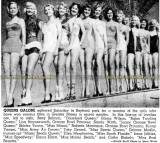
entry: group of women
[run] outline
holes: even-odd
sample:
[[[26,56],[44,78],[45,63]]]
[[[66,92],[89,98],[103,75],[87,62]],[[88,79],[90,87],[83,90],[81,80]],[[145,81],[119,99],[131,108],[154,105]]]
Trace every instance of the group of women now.
[[[5,76],[16,76],[17,66],[21,60],[21,73],[22,77],[33,76],[33,72],[38,61],[40,61],[44,76],[51,76],[50,67],[52,63],[54,64],[56,73],[56,93],[53,97],[50,91],[50,78],[44,78],[44,85],[45,91],[44,100],[40,103],[58,102],[65,100],[71,100],[76,99],[75,93],[76,75],[76,70],[78,59],[80,63],[82,78],[82,89],[81,98],[87,98],[91,97],[90,92],[90,84],[93,76],[94,82],[94,92],[93,97],[104,95],[101,88],[102,69],[101,64],[103,60],[106,84],[107,89],[105,94],[112,94],[129,91],[154,88],[158,88],[158,69],[159,43],[159,31],[156,20],[152,19],[149,24],[146,19],[141,20],[141,22],[137,16],[132,16],[130,19],[124,16],[123,11],[120,10],[115,14],[111,8],[106,8],[102,15],[102,7],[99,5],[93,8],[87,4],[82,8],[80,4],[73,2],[68,10],[66,3],[61,2],[57,9],[52,5],[48,4],[44,6],[44,13],[47,17],[48,21],[44,22],[37,17],[37,9],[34,3],[28,1],[24,10],[26,15],[25,21],[19,16],[19,5],[14,2],[10,2],[7,7],[8,14],[11,20],[6,23],[6,31],[7,39],[2,48],[4,71]],[[22,92],[21,97],[22,103],[18,106],[27,106],[32,105],[31,91],[33,79],[31,78],[22,78]],[[5,107],[14,107],[14,100],[13,95],[16,84],[16,78],[5,79],[6,87],[7,101]],[[63,88],[64,75],[66,78],[68,90],[67,95],[64,95]]]

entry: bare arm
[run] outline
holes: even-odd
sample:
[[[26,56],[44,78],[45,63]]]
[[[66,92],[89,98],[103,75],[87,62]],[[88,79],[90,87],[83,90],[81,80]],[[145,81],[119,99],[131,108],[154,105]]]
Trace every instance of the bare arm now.
[[[106,24],[107,23],[103,22],[104,28],[104,40],[105,50],[106,52],[108,48],[107,41],[107,37],[106,28]]]
[[[95,20],[93,20],[93,30],[95,41],[95,47],[94,47],[95,49],[98,44],[97,32],[96,27]]]
[[[79,23],[82,33],[81,41],[80,42],[80,46],[81,46],[84,40],[85,36],[85,29],[83,23],[81,19],[79,19]]]
[[[24,54],[25,47],[26,41],[26,30],[25,21],[22,19],[21,18],[20,23],[22,31],[22,47],[20,55],[21,56],[25,55]]]
[[[56,52],[59,46],[61,39],[61,34],[62,26],[60,22],[58,20],[57,25],[57,40],[56,47],[54,51],[54,54]]]
[[[126,25],[126,40],[128,46],[129,40],[129,29]]]
[[[150,34],[148,30],[148,51],[150,54]]]
[[[119,42],[120,44],[119,39],[120,41],[119,36],[119,28],[118,24],[116,24],[117,36],[117,51],[119,51]]]

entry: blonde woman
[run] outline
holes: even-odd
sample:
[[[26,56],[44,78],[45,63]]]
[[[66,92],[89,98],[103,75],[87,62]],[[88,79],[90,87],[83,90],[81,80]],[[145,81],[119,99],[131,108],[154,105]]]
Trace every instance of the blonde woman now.
[[[153,79],[153,83],[152,88],[158,88],[158,84],[159,74],[158,76],[159,70],[158,72],[159,66],[158,68],[159,62],[158,63],[159,59],[159,32],[157,20],[153,19],[150,22],[150,26],[149,30],[150,34],[150,52],[152,59],[152,65]]]
[[[21,97],[22,99],[22,104],[18,106],[25,106],[32,105],[31,92],[31,91],[33,80],[32,78],[27,78],[29,77],[33,77],[33,73],[36,65],[39,58],[39,54],[41,49],[41,44],[42,43],[38,42],[38,36],[40,29],[40,25],[41,21],[38,17],[37,19],[37,9],[34,3],[30,2],[26,2],[26,7],[24,10],[26,14],[26,21],[25,19],[26,27],[26,40],[25,53],[22,59],[22,67],[21,65],[22,75],[23,77],[27,77],[22,79],[22,87],[23,89]]]
[[[95,59],[96,68],[95,75],[96,73],[95,78],[96,78],[95,82],[96,80],[96,84],[95,95],[94,93],[93,97],[99,96],[103,96],[104,95],[101,89],[101,71],[102,73],[101,69],[101,65],[102,59],[104,55],[107,56],[107,41],[106,30],[106,26],[105,22],[101,20],[102,14],[102,6],[98,5],[97,5],[94,10],[95,27],[96,38],[95,51],[95,55],[96,61]],[[105,67],[107,67],[107,64],[105,64]],[[107,62],[107,60],[104,61]],[[108,89],[108,84],[107,87]],[[106,57],[105,59],[107,59]]]
[[[6,24],[6,34],[7,38],[2,48],[2,52],[3,62],[5,77],[6,90],[7,98],[7,104],[3,107],[14,107],[14,101],[13,94],[15,89],[16,83],[16,78],[11,79],[11,77],[16,77],[17,67],[19,63],[20,59],[24,54],[24,49],[26,41],[25,28],[25,23],[23,19],[19,17],[21,15],[19,15],[20,13],[18,4],[15,2],[10,2],[7,7],[7,11],[10,18],[10,22],[9,20]],[[9,79],[6,78],[9,77]],[[21,40],[20,38],[21,36]]]
[[[59,47],[58,56],[58,88],[57,86],[58,93],[61,99],[63,99],[67,96],[64,95],[63,89],[64,73],[64,69],[65,71],[67,83],[68,91],[68,93],[66,94],[70,95],[70,53],[65,54],[65,50],[69,45],[70,34],[69,33],[69,25],[68,20],[69,22],[69,17],[67,13],[67,4],[66,4],[62,2],[61,3],[58,7],[58,14],[57,16],[62,25],[61,35],[62,35]]]
[[[56,72],[57,74],[57,64],[55,64],[56,59],[58,54],[58,49],[61,38],[61,24],[58,19],[57,20],[54,14],[55,13],[55,9],[53,5],[49,4],[46,4],[44,8],[44,14],[48,17],[48,21],[47,22],[42,24],[41,26],[43,35],[44,35],[43,47],[42,54],[42,67],[44,76],[50,76],[50,67],[53,61],[54,61],[54,64]],[[40,103],[47,103],[53,101],[60,101],[61,99],[62,98],[58,95],[52,98],[52,94],[50,92],[50,80],[49,78],[45,78],[44,80],[45,92],[44,100]],[[57,76],[56,74],[56,80],[57,78],[58,74]]]
[[[131,21],[131,28],[129,32],[129,41],[127,49],[128,62],[129,78],[130,78],[129,81],[129,90],[131,91],[136,90],[134,89],[140,90],[142,85],[141,84],[141,79],[138,78],[140,78],[141,56],[142,47],[141,46],[140,31],[139,27],[140,22],[138,17],[136,16],[132,16]],[[135,70],[135,75],[134,72],[134,68]],[[134,62],[135,60],[135,64]]]
[[[118,28],[119,26],[119,54],[118,52],[119,56],[119,64],[118,62],[119,66],[119,77],[117,78],[120,78],[120,92],[126,92],[127,90],[128,80],[126,78],[128,77],[124,77],[127,75],[125,75],[126,71],[126,67],[127,53],[127,48],[129,37],[129,33],[128,29],[129,31],[128,27],[122,24],[122,21],[124,17],[123,11],[121,10],[116,13],[117,22],[119,23]]]

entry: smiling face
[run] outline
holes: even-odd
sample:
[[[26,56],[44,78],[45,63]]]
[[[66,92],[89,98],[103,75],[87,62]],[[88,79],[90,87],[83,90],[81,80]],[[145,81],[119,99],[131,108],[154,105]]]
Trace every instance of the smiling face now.
[[[146,28],[147,23],[146,22],[144,19],[141,23],[141,27],[144,28]]]
[[[111,10],[110,9],[107,13],[107,17],[109,20],[113,19],[113,11]]]
[[[136,17],[132,17],[131,22],[132,26],[135,27],[137,25],[137,21]]]
[[[16,3],[11,3],[13,4],[10,4],[9,9],[9,13],[12,17],[13,16],[17,15],[18,11],[18,7]]]
[[[49,17],[53,16],[54,11],[53,10],[50,6],[46,6],[44,9],[44,11],[45,15]]]
[[[123,15],[119,13],[118,15],[117,13],[117,20],[120,24],[121,23],[123,19]]]
[[[130,22],[128,16],[127,18],[123,18],[125,19],[123,20],[125,25],[128,26],[130,25]]]
[[[64,16],[67,12],[67,8],[62,5],[60,5],[58,9],[58,11],[60,16]]]
[[[100,17],[102,9],[101,7],[97,7],[95,10],[95,17],[98,18]]]
[[[84,17],[89,17],[91,13],[91,8],[87,7],[84,9],[84,14],[83,12]]]
[[[157,21],[155,20],[151,20],[150,25],[150,26],[152,29],[156,29],[157,25]]]
[[[30,5],[26,7],[26,11],[27,15],[31,16],[31,15],[35,14],[35,8],[31,5]]]
[[[73,5],[71,9],[71,15],[75,16],[78,15],[79,10],[77,5]]]

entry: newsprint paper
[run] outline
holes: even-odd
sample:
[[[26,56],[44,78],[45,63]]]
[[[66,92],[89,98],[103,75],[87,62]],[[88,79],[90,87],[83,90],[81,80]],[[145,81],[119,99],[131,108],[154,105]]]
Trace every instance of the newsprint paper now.
[[[160,143],[160,120],[159,97],[159,1],[157,0],[88,0],[25,0],[1,0],[1,65],[1,83],[0,134],[0,143],[87,143]]]

